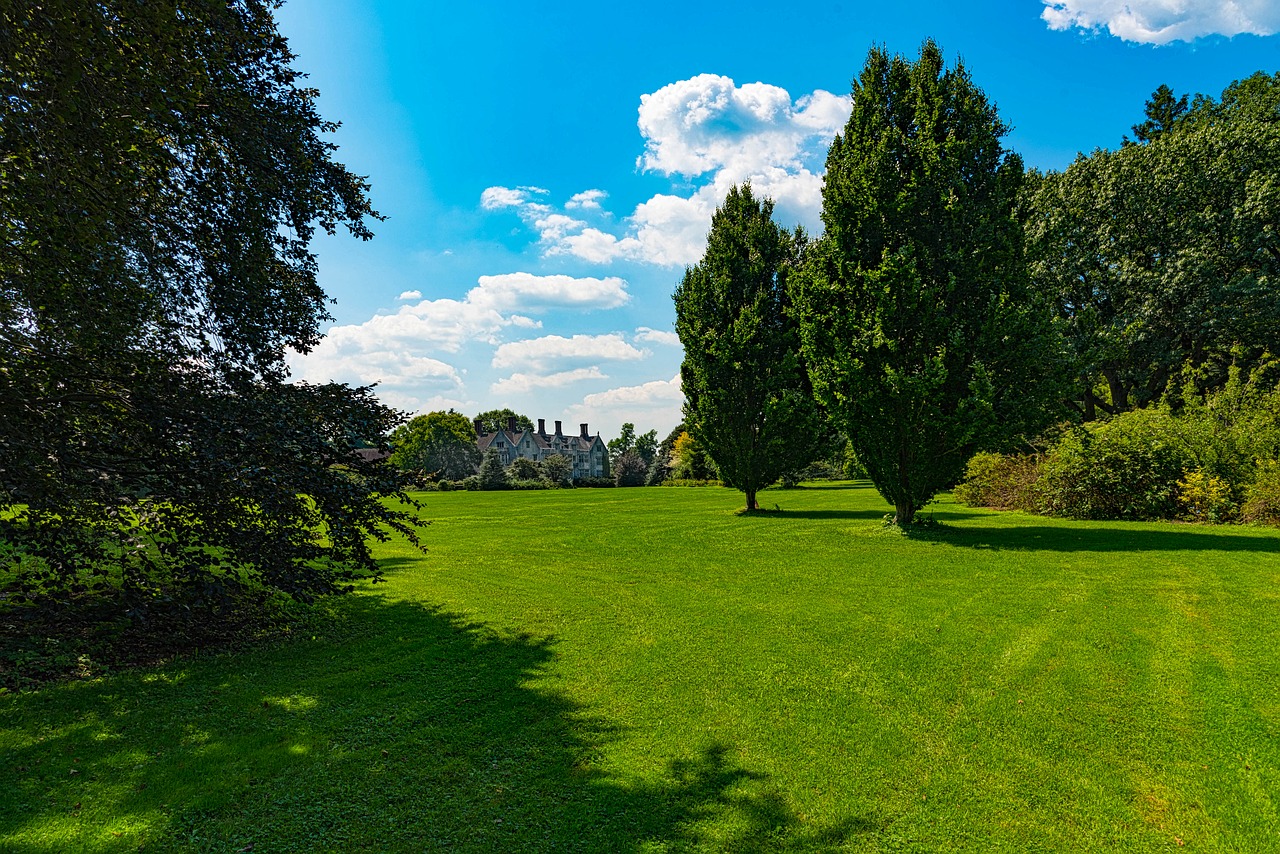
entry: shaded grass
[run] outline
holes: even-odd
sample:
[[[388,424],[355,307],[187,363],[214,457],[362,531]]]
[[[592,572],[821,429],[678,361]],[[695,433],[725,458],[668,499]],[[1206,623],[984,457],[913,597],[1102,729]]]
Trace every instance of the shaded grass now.
[[[389,583],[335,603],[312,639],[0,698],[0,850],[78,850],[295,851],[1078,850],[1275,850],[1280,769],[1279,538],[1272,530],[1163,524],[1077,523],[939,505],[930,509],[942,526],[916,537],[880,527],[887,508],[869,488],[764,492],[760,502],[781,512],[737,516],[739,493],[726,490],[605,490],[425,495],[431,551],[425,558],[393,543],[382,552]]]

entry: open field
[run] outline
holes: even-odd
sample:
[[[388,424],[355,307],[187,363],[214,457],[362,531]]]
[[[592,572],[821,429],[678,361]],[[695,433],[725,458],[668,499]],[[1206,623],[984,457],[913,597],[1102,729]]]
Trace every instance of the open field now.
[[[717,850],[992,851],[1280,851],[1280,531],[1235,527],[1069,522],[937,505],[944,528],[913,539],[881,527],[884,505],[871,488],[846,486],[763,492],[760,503],[783,513],[739,517],[740,493],[716,488],[426,494],[428,556],[392,544],[383,548],[389,583],[324,606],[328,614],[294,642],[0,698],[0,850],[27,854],[52,851],[645,851]]]

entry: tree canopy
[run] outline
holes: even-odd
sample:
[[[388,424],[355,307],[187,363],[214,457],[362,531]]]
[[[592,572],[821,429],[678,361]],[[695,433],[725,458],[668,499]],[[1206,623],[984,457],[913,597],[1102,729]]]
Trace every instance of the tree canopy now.
[[[1168,109],[1173,96],[1163,86],[1148,103],[1146,114],[1163,118],[1138,136],[1145,142],[1081,156],[1064,171],[1040,176],[1028,186],[1028,250],[1035,285],[1051,302],[1078,362],[1080,380],[1075,399],[1087,419],[1100,409],[1114,414],[1158,400],[1169,388],[1181,389],[1184,371],[1191,371],[1203,389],[1224,384],[1230,364],[1280,350],[1280,304],[1273,287],[1280,270],[1280,252],[1275,243],[1274,213],[1280,206],[1280,76],[1255,75],[1228,87],[1219,100],[1198,96],[1189,110]]]
[[[824,232],[793,279],[803,350],[818,400],[848,437],[874,483],[904,524],[939,491],[955,483],[972,453],[1039,428],[1046,419],[1045,402],[1053,393],[1042,381],[1058,372],[1058,350],[1027,286],[1016,202],[1023,175],[1021,160],[1000,145],[1007,126],[961,64],[947,69],[939,48],[930,40],[914,62],[874,47],[854,85],[852,115],[830,149],[823,189]]]
[[[674,295],[677,316],[676,327],[686,354],[681,369],[685,419],[715,462],[722,480],[745,493],[746,510],[757,509],[756,493],[791,469],[805,466],[818,448],[820,419],[799,352],[799,334],[789,312],[786,276],[799,260],[804,235],[792,235],[772,221],[773,202],[755,198],[749,185],[731,188],[722,206],[714,214],[704,256],[698,264],[688,269]]]
[[[388,509],[378,497],[399,492],[397,473],[352,451],[382,445],[398,418],[366,389],[286,383],[285,349],[306,351],[318,341],[320,323],[329,318],[309,244],[318,230],[370,237],[366,182],[334,160],[335,146],[323,137],[336,126],[322,119],[265,1],[194,0],[183,4],[51,1],[0,5],[0,499],[0,575],[13,579],[9,601],[29,606],[77,601],[88,594],[117,597],[135,614],[163,602],[217,603],[264,586],[301,598],[340,589],[358,572],[377,573],[365,541],[391,527],[413,536],[409,514]]]
[[[483,458],[477,446],[473,423],[461,414],[449,409],[448,412],[433,412],[415,417],[392,432],[391,441],[393,449],[391,463],[404,470],[451,480],[461,479],[476,473],[476,468]]]
[[[515,418],[517,429],[531,431],[535,428],[532,421],[527,417],[508,408],[484,411],[475,416],[475,420],[479,422],[485,433],[492,433],[507,429],[510,418]]]

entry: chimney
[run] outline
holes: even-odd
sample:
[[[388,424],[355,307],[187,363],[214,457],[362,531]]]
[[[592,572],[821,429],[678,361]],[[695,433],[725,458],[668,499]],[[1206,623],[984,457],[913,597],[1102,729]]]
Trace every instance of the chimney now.
[[[538,422],[538,434],[542,436],[546,436],[545,419],[539,417]]]
[[[581,438],[586,439],[590,438],[588,430],[588,423],[580,423],[580,434]]]
[[[517,420],[515,416],[509,416],[507,420],[507,427],[508,431],[514,433],[517,429]]]
[[[559,420],[555,420],[555,435],[559,436],[562,435],[562,422]]]
[[[483,425],[480,419],[475,419],[473,423],[474,423],[474,428],[477,436],[484,435]]]

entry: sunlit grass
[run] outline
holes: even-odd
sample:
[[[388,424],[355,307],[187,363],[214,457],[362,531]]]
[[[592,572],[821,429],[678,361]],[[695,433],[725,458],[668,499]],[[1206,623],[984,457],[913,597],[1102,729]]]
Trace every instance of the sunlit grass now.
[[[389,582],[327,606],[332,616],[291,643],[0,698],[0,850],[46,850],[269,851],[1100,850],[1266,851],[1280,848],[1280,534],[1266,529],[1158,524],[1084,524],[938,504],[933,514],[944,526],[913,538],[880,525],[887,507],[866,487],[763,492],[760,504],[782,512],[738,517],[739,493],[711,488],[429,494],[427,556],[395,543],[381,548]]]

